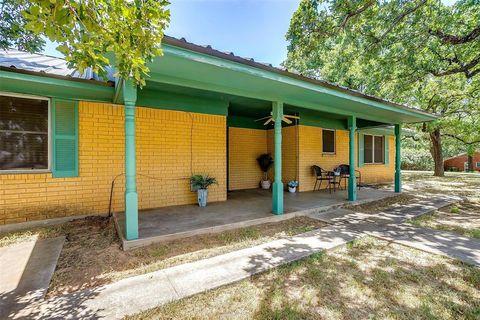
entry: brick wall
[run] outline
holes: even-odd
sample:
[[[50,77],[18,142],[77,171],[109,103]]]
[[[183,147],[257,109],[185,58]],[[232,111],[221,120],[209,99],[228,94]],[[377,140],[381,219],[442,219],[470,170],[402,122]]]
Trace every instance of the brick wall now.
[[[229,127],[229,190],[247,189],[258,188],[260,180],[263,174],[256,160],[260,154],[267,153],[267,131],[265,130],[243,128]]]
[[[110,186],[113,178],[124,171],[124,148],[123,107],[110,104],[79,102],[79,177],[71,178],[53,178],[50,173],[0,174],[0,224],[11,223],[81,214],[107,213],[109,204]],[[207,173],[217,177],[219,186],[212,186],[209,195],[209,201],[220,201],[226,199],[226,118],[222,116],[200,114],[144,108],[138,107],[137,112],[137,164],[139,203],[139,208],[148,208],[197,202],[195,194],[190,192],[188,180],[191,170],[195,173]],[[123,175],[117,179],[113,204],[116,211],[123,210]],[[190,131],[193,132],[193,153],[190,152]]]
[[[449,167],[450,168],[455,167],[459,171],[464,171],[465,169],[465,163],[468,162],[468,156],[466,155],[461,155],[456,157],[448,159],[444,161],[444,166],[447,171]],[[477,164],[480,164],[480,156],[480,152],[478,152],[474,155],[473,160],[473,170],[476,171],[480,171],[480,165],[478,167]]]

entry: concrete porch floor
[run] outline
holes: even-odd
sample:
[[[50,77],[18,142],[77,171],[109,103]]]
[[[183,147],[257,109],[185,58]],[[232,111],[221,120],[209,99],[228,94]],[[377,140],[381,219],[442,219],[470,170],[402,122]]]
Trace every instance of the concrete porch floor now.
[[[160,242],[183,238],[201,234],[213,233],[265,223],[279,221],[312,213],[325,211],[335,207],[339,207],[348,203],[346,190],[329,193],[325,191],[319,191],[295,193],[284,192],[284,205],[285,213],[281,215],[272,215],[271,210],[271,191],[258,189],[252,189],[228,192],[227,201],[210,203],[205,208],[201,208],[196,205],[185,205],[143,210],[139,213],[139,239],[127,241],[124,237],[124,227],[125,221],[123,212],[114,214],[116,226],[120,236],[124,250],[132,249]],[[357,203],[364,203],[389,197],[395,194],[390,191],[363,188],[357,193],[358,197]]]

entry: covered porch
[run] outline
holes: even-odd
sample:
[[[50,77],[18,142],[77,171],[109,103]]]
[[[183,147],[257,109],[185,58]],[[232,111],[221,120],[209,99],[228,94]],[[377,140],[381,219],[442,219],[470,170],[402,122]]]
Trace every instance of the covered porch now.
[[[156,243],[210,233],[214,233],[292,218],[297,216],[320,213],[349,203],[347,191],[338,191],[331,194],[327,191],[315,191],[296,193],[284,192],[284,215],[271,215],[271,201],[272,195],[270,191],[259,189],[250,189],[229,192],[227,201],[210,203],[206,208],[201,208],[196,205],[184,205],[145,210],[140,211],[138,223],[140,238],[132,240],[126,240],[124,236],[125,230],[125,218],[123,213],[118,213],[114,216],[116,225],[119,232],[124,250],[128,250]],[[395,192],[367,188],[363,188],[359,191],[356,203],[365,203],[375,201],[394,196]]]

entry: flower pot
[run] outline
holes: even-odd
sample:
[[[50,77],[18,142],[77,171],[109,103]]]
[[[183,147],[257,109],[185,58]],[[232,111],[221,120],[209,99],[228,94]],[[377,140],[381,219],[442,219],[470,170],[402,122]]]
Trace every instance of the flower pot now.
[[[208,198],[208,189],[198,189],[197,191],[198,199],[198,203],[200,207],[206,207]]]
[[[296,187],[288,187],[289,192],[291,193],[295,193],[296,191]]]
[[[261,188],[264,189],[270,189],[271,185],[271,184],[270,180],[261,180]]]

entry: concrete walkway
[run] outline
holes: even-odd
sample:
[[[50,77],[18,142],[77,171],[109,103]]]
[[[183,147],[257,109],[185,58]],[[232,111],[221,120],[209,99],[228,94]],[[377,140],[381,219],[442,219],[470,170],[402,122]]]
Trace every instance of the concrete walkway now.
[[[303,258],[315,253],[336,247],[368,234],[435,253],[442,254],[480,265],[480,242],[451,234],[417,228],[404,224],[405,220],[450,204],[459,199],[450,197],[430,197],[408,205],[394,207],[377,214],[366,214],[340,209],[310,215],[333,224],[329,226],[299,235],[278,240],[256,246],[146,274],[121,280],[115,283],[89,290],[85,290],[40,302],[34,303],[20,312],[9,315],[13,318],[38,318],[61,319],[69,318],[108,319],[117,319],[129,314],[134,314],[150,308],[238,281],[268,270]]]
[[[58,258],[64,243],[65,237],[58,237],[49,239],[34,241],[28,241],[1,248],[0,249],[0,319],[6,319],[9,313],[13,313],[35,302],[42,301],[48,289],[50,281],[56,266]]]

